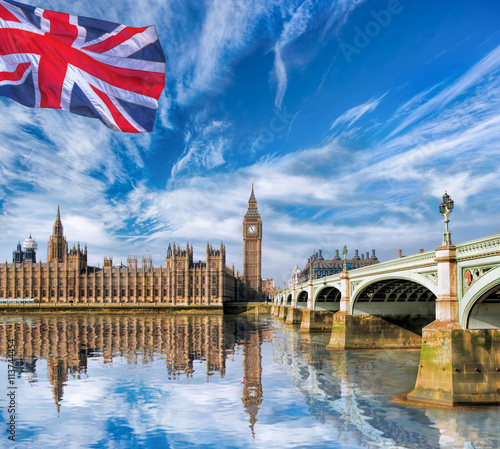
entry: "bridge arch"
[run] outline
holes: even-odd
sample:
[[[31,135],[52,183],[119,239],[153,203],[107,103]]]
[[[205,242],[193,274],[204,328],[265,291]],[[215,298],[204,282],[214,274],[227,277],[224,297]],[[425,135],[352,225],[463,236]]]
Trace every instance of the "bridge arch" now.
[[[319,289],[314,296],[313,301],[313,310],[327,310],[336,312],[336,311],[340,310],[340,306],[341,292],[336,286],[329,285],[325,285]]]
[[[306,290],[301,290],[297,295],[297,308],[305,308],[307,307],[308,293]]]
[[[350,308],[353,315],[371,315],[396,321],[405,327],[409,326],[416,329],[420,329],[435,319],[435,302],[437,294],[437,286],[425,277],[420,275],[410,277],[393,275],[385,276],[367,280],[358,285],[354,294],[351,298]]]
[[[466,293],[460,301],[459,314],[459,319],[461,326],[465,329],[500,329],[500,266],[491,270],[476,281]]]
[[[292,295],[290,292],[286,297],[286,306],[291,306],[292,304]]]

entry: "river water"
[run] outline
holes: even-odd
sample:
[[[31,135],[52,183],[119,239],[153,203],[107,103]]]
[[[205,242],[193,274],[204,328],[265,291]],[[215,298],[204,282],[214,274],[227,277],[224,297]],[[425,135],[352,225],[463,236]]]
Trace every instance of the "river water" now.
[[[500,407],[454,409],[413,407],[393,402],[393,396],[412,390],[416,378],[419,359],[419,351],[327,351],[328,334],[299,334],[296,328],[269,317],[193,316],[164,316],[159,314],[113,315],[46,315],[0,316],[0,447],[69,448],[387,448],[500,448]],[[11,420],[9,409],[14,406],[15,443],[8,439]],[[14,366],[9,378],[9,364]]]

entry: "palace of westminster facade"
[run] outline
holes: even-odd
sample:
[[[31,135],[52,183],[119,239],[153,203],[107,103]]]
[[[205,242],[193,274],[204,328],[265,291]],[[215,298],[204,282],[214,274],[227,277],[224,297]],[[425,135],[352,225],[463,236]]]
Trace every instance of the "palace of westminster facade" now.
[[[87,245],[82,248],[79,244],[68,250],[68,244],[64,236],[59,207],[48,246],[46,263],[36,262],[36,242],[30,237],[13,252],[13,262],[0,265],[0,298],[31,298],[40,303],[160,303],[170,305],[190,305],[219,306],[228,301],[256,299],[262,297],[261,259],[262,222],[257,207],[253,186],[243,224],[243,237],[244,267],[242,276],[235,272],[233,268],[226,267],[226,246],[221,243],[219,249],[206,244],[206,261],[193,262],[193,247],[186,244],[186,248],[169,244],[164,267],[154,268],[151,258],[143,258],[141,269],[137,265],[137,258],[129,256],[126,266],[113,266],[113,258],[105,258],[102,268],[87,265]]]

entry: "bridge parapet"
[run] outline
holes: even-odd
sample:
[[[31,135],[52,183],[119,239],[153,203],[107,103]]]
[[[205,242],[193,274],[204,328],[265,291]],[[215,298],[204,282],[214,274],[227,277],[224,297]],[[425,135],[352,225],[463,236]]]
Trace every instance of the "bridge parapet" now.
[[[476,258],[482,258],[500,254],[500,234],[456,245],[457,253],[457,258],[460,262],[460,260]]]
[[[436,265],[435,259],[436,255],[434,250],[405,257],[399,259],[395,259],[378,264],[351,270],[349,273],[351,279],[368,275],[373,273],[401,271],[417,268],[419,268]]]

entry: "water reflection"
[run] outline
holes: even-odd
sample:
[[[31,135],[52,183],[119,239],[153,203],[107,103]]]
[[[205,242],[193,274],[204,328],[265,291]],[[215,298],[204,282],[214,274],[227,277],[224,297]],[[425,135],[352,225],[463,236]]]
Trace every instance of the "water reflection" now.
[[[8,340],[15,341],[14,367],[19,391],[19,439],[43,447],[60,447],[71,440],[73,447],[276,447],[445,448],[500,448],[496,428],[500,414],[497,408],[466,410],[416,408],[395,404],[391,400],[395,394],[411,390],[415,380],[419,359],[419,351],[332,352],[325,350],[329,335],[303,335],[271,318],[255,319],[215,316],[137,315],[46,315],[0,319],[0,360],[6,361]],[[5,402],[1,397],[2,426],[7,418]],[[0,363],[0,380],[6,379],[6,363]]]
[[[46,359],[48,376],[58,410],[69,375],[76,379],[87,376],[87,358],[92,357],[102,357],[104,365],[112,363],[114,357],[124,357],[128,364],[137,364],[139,358],[143,365],[149,365],[158,356],[164,357],[169,380],[181,376],[192,377],[194,372],[194,362],[198,360],[205,362],[207,377],[217,374],[224,378],[226,356],[225,349],[235,346],[238,333],[223,331],[223,320],[221,316],[177,316],[173,317],[141,316],[84,315],[82,316],[41,316],[34,319],[9,320],[0,327],[0,356],[5,359],[7,354],[7,340],[14,340],[15,344],[14,366],[19,377],[27,378],[22,374],[32,374],[29,381],[36,381],[36,363],[38,359]],[[260,376],[249,374],[249,381],[253,383],[253,377],[260,379]],[[260,348],[260,343],[251,335],[252,342]],[[253,348],[250,357],[257,356]],[[260,360],[259,367],[254,369],[260,372]]]

